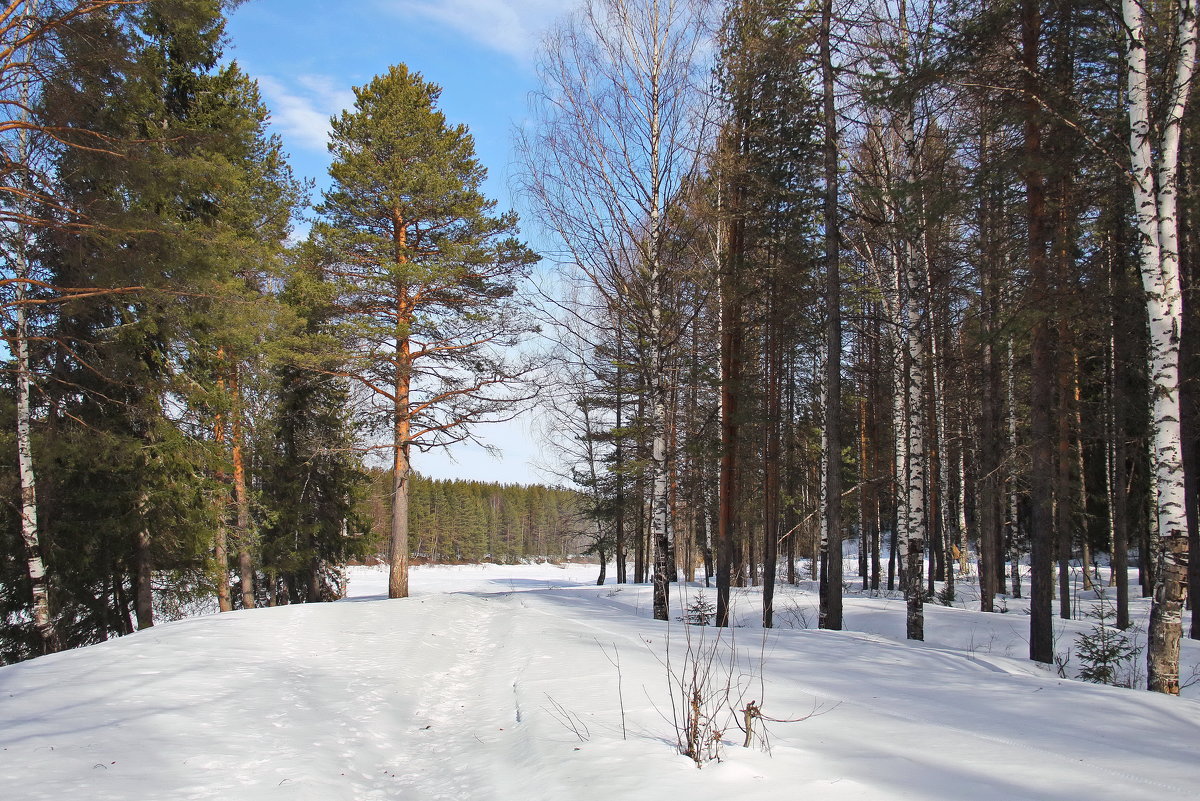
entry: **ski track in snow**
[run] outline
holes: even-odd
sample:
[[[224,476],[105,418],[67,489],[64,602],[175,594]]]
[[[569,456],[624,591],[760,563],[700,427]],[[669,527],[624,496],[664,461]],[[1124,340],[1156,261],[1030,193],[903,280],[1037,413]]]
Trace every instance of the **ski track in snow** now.
[[[380,598],[380,571],[356,570],[348,602],[245,611],[169,623],[120,640],[0,669],[0,801],[285,799],[302,801],[546,801],[600,795],[614,799],[717,794],[824,801],[1075,801],[1192,798],[1200,781],[1192,745],[1200,739],[1200,702],[1069,682],[1007,655],[1022,652],[1020,617],[929,607],[926,644],[897,641],[905,607],[885,599],[847,597],[847,632],[742,627],[723,632],[649,620],[648,586],[593,586],[591,566],[475,566],[414,570],[414,597],[394,602]],[[681,672],[688,638],[737,649],[735,679],[769,716],[784,718],[818,712],[803,723],[769,724],[773,754],[739,748],[741,733],[729,727],[724,762],[699,770],[674,750],[667,671]],[[735,616],[749,623],[757,613],[753,591],[735,593]],[[675,617],[697,588],[681,588],[671,597]],[[798,608],[814,599],[789,587],[781,597]],[[621,676],[605,655],[620,657]]]
[[[448,666],[444,672],[413,678],[417,683],[413,721],[417,729],[419,746],[412,752],[399,779],[408,791],[402,797],[435,801],[473,797],[487,801],[495,796],[496,789],[488,787],[505,728],[516,724],[512,700],[495,691],[510,672],[504,656],[509,633],[493,610],[496,602],[463,596],[430,602],[449,607],[440,618],[450,623],[449,631],[427,632],[419,647],[437,649],[437,661]]]

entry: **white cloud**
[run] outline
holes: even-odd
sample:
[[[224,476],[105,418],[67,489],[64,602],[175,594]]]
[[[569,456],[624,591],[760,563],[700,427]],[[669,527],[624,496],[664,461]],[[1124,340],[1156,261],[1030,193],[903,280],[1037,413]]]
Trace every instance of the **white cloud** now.
[[[398,13],[418,15],[453,28],[487,47],[510,56],[518,62],[525,63],[530,61],[544,31],[554,19],[567,11],[572,4],[559,0],[393,0],[390,4]]]
[[[330,117],[351,106],[354,99],[353,92],[340,86],[328,76],[316,75],[298,75],[290,85],[272,76],[258,76],[257,80],[271,110],[271,119],[290,145],[323,152],[326,148]]]

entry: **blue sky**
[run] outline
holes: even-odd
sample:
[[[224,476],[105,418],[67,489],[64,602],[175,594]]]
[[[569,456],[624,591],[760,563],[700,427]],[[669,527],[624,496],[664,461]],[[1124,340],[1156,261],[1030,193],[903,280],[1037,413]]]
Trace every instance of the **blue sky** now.
[[[444,88],[439,105],[451,124],[466,123],[476,141],[477,155],[489,172],[485,192],[505,209],[524,210],[511,195],[512,158],[511,131],[525,117],[528,93],[535,87],[534,52],[544,30],[571,5],[565,0],[341,0],[335,3],[318,0],[249,0],[230,16],[228,55],[258,82],[297,175],[317,181],[318,191],[327,184],[328,157],[325,145],[329,117],[353,105],[352,87],[363,84],[395,63],[403,63]],[[532,467],[540,450],[527,419],[480,429],[484,439],[503,450],[503,459],[497,459],[478,448],[462,445],[447,453],[414,454],[414,467],[425,475],[527,483],[546,480]],[[526,239],[537,226],[524,225]]]

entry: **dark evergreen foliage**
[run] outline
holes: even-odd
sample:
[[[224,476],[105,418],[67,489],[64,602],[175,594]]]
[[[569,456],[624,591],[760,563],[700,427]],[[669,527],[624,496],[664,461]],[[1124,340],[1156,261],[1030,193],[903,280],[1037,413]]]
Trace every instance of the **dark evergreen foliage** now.
[[[421,562],[444,563],[489,561],[511,563],[523,560],[572,558],[586,553],[588,545],[588,523],[583,514],[583,498],[575,491],[536,485],[519,485],[460,480],[432,479],[414,473],[410,490],[410,533],[413,559]],[[369,519],[374,533],[385,536],[389,528],[391,477],[388,471],[372,470]]]

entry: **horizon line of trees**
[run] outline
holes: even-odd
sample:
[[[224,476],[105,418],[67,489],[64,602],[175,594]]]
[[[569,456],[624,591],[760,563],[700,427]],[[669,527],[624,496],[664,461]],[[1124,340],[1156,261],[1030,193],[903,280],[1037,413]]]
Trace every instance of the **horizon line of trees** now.
[[[413,472],[409,503],[410,526],[413,532],[411,557],[419,562],[437,564],[491,562],[508,564],[527,559],[569,559],[589,553],[591,542],[586,534],[577,491],[540,485],[526,485],[459,479],[434,479]],[[391,471],[376,468],[368,471],[371,481],[370,500],[365,514],[373,532],[390,531],[391,504],[390,499]]]

